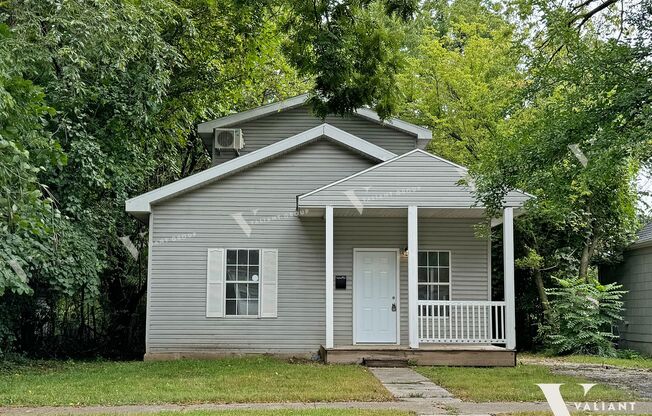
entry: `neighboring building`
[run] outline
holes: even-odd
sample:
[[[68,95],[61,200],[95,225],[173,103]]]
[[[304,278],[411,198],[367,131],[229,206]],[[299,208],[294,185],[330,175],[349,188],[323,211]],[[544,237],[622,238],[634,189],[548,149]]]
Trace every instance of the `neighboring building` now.
[[[238,353],[266,353],[313,356],[319,351],[326,362],[356,362],[366,359],[411,359],[424,364],[514,365],[515,357],[512,220],[529,196],[518,191],[507,194],[503,224],[505,232],[505,301],[491,300],[491,241],[476,236],[476,225],[484,220],[484,208],[477,206],[471,189],[459,182],[468,175],[465,168],[421,150],[431,138],[431,131],[397,119],[381,121],[375,113],[363,108],[350,117],[317,118],[310,113],[305,95],[198,125],[198,132],[213,151],[214,167],[126,201],[126,210],[150,226],[146,336],[146,359],[210,356]]]
[[[637,350],[647,354],[652,354],[652,223],[649,223],[639,232],[637,241],[630,246],[623,254],[623,261],[615,266],[600,268],[601,277],[610,282],[617,282],[623,285],[623,289],[627,291],[623,298],[625,310],[623,320],[619,325],[620,347]]]

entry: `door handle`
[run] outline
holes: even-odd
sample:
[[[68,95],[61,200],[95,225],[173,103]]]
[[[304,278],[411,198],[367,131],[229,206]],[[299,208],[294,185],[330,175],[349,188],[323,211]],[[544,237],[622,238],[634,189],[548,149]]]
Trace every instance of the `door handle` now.
[[[396,303],[393,303],[391,307],[391,309],[393,312],[397,312],[395,311],[397,310]]]

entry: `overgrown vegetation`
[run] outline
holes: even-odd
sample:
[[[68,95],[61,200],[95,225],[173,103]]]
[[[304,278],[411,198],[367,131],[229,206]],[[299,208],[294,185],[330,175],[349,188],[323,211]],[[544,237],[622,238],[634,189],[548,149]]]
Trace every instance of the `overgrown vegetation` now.
[[[524,347],[540,325],[562,337],[584,337],[582,333],[563,332],[563,303],[554,302],[559,276],[590,284],[598,264],[616,261],[640,224],[635,177],[651,162],[652,79],[650,0],[627,5],[611,0],[566,1],[560,2],[513,0],[398,1],[168,0],[137,2],[122,0],[26,0],[0,4],[0,327],[0,354],[11,351],[44,357],[140,357],[143,352],[143,304],[146,288],[146,226],[123,213],[125,199],[206,168],[209,159],[193,127],[198,122],[309,91],[317,114],[346,114],[363,105],[375,108],[382,117],[397,115],[434,130],[429,150],[470,167],[478,199],[496,214],[508,189],[518,188],[537,196],[517,223],[519,333]],[[616,319],[615,312],[593,326],[601,338],[564,340],[558,351],[609,353],[608,319]],[[134,257],[122,244],[127,236],[138,251]],[[500,259],[495,259],[495,285],[500,286]],[[599,345],[588,352],[587,342]]]
[[[594,280],[588,281],[573,279],[556,279],[559,287],[546,290],[551,299],[549,319],[540,329],[540,333],[546,346],[554,353],[560,355],[572,353],[581,354],[591,354],[605,356],[615,356],[614,344],[616,339],[611,326],[620,322],[623,305],[620,297],[624,294],[620,285],[614,284],[603,285]]]

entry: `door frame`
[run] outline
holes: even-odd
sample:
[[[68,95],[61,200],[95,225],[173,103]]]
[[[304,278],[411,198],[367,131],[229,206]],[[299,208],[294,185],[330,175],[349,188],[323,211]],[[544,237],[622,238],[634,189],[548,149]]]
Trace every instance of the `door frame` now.
[[[353,270],[352,274],[353,278],[352,293],[352,345],[400,345],[401,336],[400,329],[401,314],[400,299],[400,249],[396,248],[353,248]],[[356,254],[359,252],[392,252],[396,254],[396,273],[395,277],[396,285],[396,343],[358,343],[356,329],[356,310],[357,306],[356,297],[356,290],[357,280],[355,275],[356,267]]]

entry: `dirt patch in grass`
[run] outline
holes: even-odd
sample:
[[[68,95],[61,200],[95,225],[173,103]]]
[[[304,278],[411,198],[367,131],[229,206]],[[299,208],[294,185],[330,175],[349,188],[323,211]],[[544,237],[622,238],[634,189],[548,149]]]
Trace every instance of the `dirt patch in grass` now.
[[[644,367],[635,368],[633,362],[642,363],[639,359],[633,360],[604,358],[604,365],[592,361],[602,359],[598,357],[576,356],[577,363],[569,357],[558,358],[537,356],[524,356],[520,362],[546,366],[555,374],[566,376],[581,377],[596,382],[626,389],[646,400],[652,400],[652,370]],[[617,360],[618,365],[614,365],[613,360]],[[630,367],[624,367],[629,361]]]

